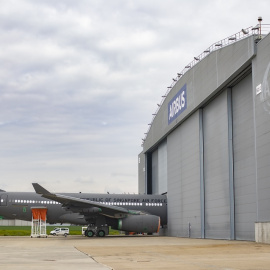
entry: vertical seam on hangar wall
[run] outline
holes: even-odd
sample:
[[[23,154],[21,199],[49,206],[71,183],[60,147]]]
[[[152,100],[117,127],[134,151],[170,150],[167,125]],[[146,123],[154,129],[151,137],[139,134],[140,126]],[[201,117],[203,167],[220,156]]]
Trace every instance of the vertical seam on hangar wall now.
[[[203,110],[201,109],[199,109],[199,141],[200,161],[200,191],[201,211],[201,238],[205,239],[205,191],[204,172],[204,146],[203,119]]]
[[[235,239],[235,205],[234,184],[234,167],[233,146],[233,127],[232,106],[232,90],[231,88],[227,88],[227,107],[228,127],[228,159],[229,167],[229,184],[230,204],[230,239],[233,240]]]

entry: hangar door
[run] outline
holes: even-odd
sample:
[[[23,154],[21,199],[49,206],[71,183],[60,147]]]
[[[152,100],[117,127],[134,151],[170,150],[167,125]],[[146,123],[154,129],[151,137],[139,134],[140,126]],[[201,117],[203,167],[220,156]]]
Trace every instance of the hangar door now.
[[[186,120],[168,136],[167,140],[168,148],[168,219],[168,223],[169,235],[184,237],[201,238],[201,217],[200,194],[200,171],[199,148],[199,112],[197,111]]]
[[[222,239],[230,239],[230,204],[229,181],[228,142],[228,131],[227,96],[227,91],[224,91],[203,109],[204,150],[204,170],[205,192],[205,238]]]
[[[239,240],[255,240],[255,235],[254,224],[256,220],[256,185],[255,181],[256,177],[255,172],[254,128],[253,113],[252,86],[252,76],[250,74],[239,83],[233,87],[232,92],[233,116],[233,134],[234,156],[234,175],[235,197],[235,237]]]

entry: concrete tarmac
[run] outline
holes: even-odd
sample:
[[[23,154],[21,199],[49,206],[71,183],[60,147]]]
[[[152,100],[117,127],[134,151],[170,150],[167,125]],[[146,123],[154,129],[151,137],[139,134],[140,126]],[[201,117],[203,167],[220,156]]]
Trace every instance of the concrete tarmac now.
[[[82,241],[87,239],[68,237],[51,237],[45,238],[15,237],[0,237],[0,269],[7,270],[52,270],[56,269],[75,270],[104,270],[113,269],[96,262],[94,259],[80,251],[73,245],[77,241]]]
[[[60,269],[71,270],[78,269],[82,270],[87,269],[113,269],[117,270],[138,269],[174,269],[197,270],[254,270],[258,269],[263,270],[270,270],[270,245],[244,241],[211,240],[207,239],[195,239],[155,236],[110,236],[103,238],[94,237],[88,238],[80,236],[56,237],[51,236],[47,238],[13,237],[0,237],[0,269],[11,270],[31,269],[40,270]]]

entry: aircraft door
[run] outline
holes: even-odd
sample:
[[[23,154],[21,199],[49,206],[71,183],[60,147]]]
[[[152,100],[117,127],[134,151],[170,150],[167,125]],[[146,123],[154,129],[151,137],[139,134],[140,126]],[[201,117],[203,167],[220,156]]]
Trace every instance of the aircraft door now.
[[[8,199],[8,195],[6,194],[2,194],[0,197],[0,206],[7,206]]]

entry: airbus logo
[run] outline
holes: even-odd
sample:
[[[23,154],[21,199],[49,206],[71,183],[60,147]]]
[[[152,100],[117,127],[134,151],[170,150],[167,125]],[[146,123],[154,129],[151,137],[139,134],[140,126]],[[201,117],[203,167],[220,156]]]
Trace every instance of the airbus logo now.
[[[168,105],[168,124],[169,124],[179,116],[187,107],[186,87],[186,83],[179,91],[171,100]]]

